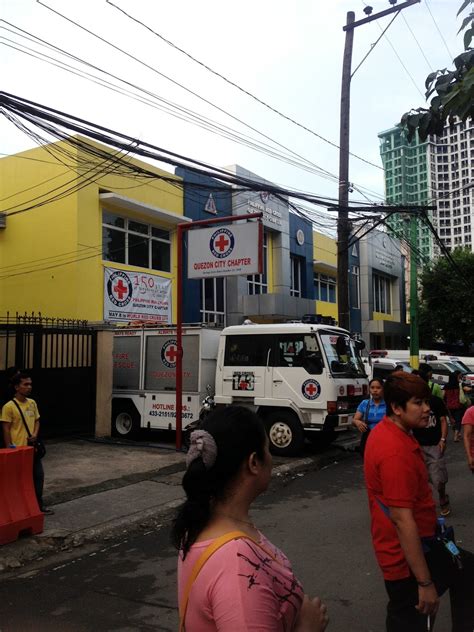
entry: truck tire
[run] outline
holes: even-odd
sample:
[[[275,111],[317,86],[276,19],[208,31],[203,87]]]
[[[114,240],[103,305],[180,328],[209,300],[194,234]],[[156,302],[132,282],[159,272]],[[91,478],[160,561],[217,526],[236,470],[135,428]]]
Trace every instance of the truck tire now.
[[[132,401],[121,399],[115,399],[112,404],[112,435],[116,437],[124,438],[128,439],[136,436],[140,427],[139,415]]]
[[[290,411],[272,411],[265,419],[265,425],[269,440],[271,453],[277,456],[295,456],[301,453],[304,445],[304,431],[298,418]]]

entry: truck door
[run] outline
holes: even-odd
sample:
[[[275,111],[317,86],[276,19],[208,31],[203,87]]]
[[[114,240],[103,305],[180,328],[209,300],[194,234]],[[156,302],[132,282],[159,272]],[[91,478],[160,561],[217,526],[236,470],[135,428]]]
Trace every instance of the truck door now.
[[[224,357],[222,394],[236,398],[260,398],[265,396],[265,386],[267,375],[270,371],[269,362],[273,337],[269,335],[243,334],[245,335],[232,335],[226,336],[226,341]]]
[[[282,334],[275,337],[275,342],[272,372],[272,393],[268,395],[276,399],[288,399],[300,408],[306,408],[325,409],[327,397],[324,392],[326,380],[322,355],[316,337],[310,334]]]

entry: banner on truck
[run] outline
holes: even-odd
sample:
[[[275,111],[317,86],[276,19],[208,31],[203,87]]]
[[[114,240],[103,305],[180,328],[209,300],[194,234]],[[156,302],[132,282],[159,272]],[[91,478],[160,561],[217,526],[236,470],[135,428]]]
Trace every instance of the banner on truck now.
[[[262,273],[262,257],[263,231],[261,222],[246,222],[248,223],[190,230],[188,234],[188,278],[202,278],[257,274]]]
[[[171,280],[152,274],[131,272],[105,267],[104,272],[104,321],[121,321],[142,320],[153,321],[157,323],[168,323],[172,321],[171,308]]]

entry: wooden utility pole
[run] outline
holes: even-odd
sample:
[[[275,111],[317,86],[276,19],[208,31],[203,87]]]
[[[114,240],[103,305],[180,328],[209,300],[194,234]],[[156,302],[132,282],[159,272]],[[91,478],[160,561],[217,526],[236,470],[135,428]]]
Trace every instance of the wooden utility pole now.
[[[349,281],[349,256],[348,247],[350,231],[350,226],[348,214],[349,186],[350,103],[351,72],[354,29],[359,26],[399,11],[420,2],[422,0],[408,0],[371,16],[371,7],[366,7],[367,18],[356,21],[354,12],[348,12],[346,24],[343,28],[346,34],[342,73],[340,119],[339,189],[339,202],[337,232],[337,269],[338,323],[342,327],[350,330]]]

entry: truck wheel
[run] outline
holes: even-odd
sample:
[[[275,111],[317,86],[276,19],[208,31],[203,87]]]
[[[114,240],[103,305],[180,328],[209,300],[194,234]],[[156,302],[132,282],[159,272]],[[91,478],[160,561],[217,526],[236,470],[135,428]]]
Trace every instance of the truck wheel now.
[[[137,433],[140,426],[138,413],[132,402],[124,400],[117,400],[113,402],[112,411],[112,434],[117,437],[126,438],[133,438]]]
[[[265,421],[266,430],[269,438],[270,450],[275,456],[296,456],[302,451],[304,444],[304,431],[297,417],[291,411],[276,411],[269,414]]]

